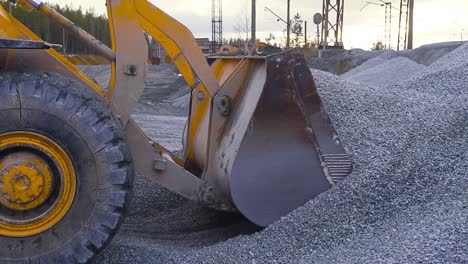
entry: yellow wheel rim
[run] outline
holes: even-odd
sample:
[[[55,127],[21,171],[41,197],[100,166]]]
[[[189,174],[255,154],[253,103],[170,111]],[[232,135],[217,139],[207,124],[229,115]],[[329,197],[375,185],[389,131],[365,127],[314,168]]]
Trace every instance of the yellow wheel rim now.
[[[32,236],[43,232],[56,225],[67,213],[72,205],[76,190],[76,177],[73,165],[66,152],[52,140],[37,133],[20,131],[0,134],[0,235],[12,237],[23,237]]]

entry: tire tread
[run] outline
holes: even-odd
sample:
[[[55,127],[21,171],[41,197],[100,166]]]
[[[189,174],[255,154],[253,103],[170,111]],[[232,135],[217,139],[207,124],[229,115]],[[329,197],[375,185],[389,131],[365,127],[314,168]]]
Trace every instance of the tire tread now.
[[[87,138],[94,137],[94,142],[91,142],[93,155],[96,159],[105,160],[107,170],[105,175],[100,175],[98,193],[94,211],[77,236],[65,243],[62,248],[41,256],[16,260],[12,263],[20,263],[26,260],[30,263],[60,263],[64,261],[76,263],[86,263],[99,253],[116,233],[126,214],[126,207],[129,203],[134,174],[132,160],[126,141],[125,133],[120,122],[109,109],[104,100],[92,91],[76,81],[51,73],[0,73],[0,89],[9,88],[7,93],[0,92],[0,96],[9,98],[1,100],[7,102],[18,100],[20,112],[23,108],[33,104],[42,104],[46,108],[51,107],[60,108],[61,118],[71,122],[82,128],[86,128]],[[0,107],[0,113],[13,107],[13,102]],[[108,136],[108,140],[101,140]],[[22,105],[23,101],[29,103]]]

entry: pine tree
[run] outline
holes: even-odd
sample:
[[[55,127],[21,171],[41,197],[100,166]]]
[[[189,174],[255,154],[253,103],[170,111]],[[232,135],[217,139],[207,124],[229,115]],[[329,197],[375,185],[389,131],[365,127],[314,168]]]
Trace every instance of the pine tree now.
[[[61,26],[52,21],[48,18],[35,10],[29,13],[21,7],[13,5],[12,10],[12,15],[42,39],[45,41],[56,44],[64,45],[63,51],[73,54],[92,54],[95,52],[89,48],[82,42],[72,36],[64,30],[63,30]],[[107,18],[102,15],[96,15],[94,9],[90,9],[85,11],[80,7],[76,8],[67,5],[63,6],[56,5],[49,5],[74,23],[88,32],[107,45],[110,46],[110,32]],[[9,2],[5,0],[0,0],[0,4],[5,10],[9,10]]]

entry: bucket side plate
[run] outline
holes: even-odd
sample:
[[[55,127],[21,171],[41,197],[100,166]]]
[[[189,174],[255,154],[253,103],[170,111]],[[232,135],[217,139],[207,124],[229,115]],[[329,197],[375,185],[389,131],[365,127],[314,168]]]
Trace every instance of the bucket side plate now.
[[[267,226],[318,195],[326,191],[335,183],[334,176],[347,176],[351,170],[351,163],[322,104],[310,71],[301,54],[294,51],[267,57],[267,76],[263,91],[254,113],[236,156],[229,179],[232,199],[239,211],[251,221],[261,226]]]

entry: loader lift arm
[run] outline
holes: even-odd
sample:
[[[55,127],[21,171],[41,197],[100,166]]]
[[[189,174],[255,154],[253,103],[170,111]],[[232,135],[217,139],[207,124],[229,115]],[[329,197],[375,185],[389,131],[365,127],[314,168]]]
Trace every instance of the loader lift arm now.
[[[127,128],[127,132],[132,131],[128,138],[140,144],[131,144],[140,147],[131,149],[139,156],[150,157],[145,160],[139,158],[136,163],[137,170],[149,177],[153,176],[163,186],[189,199],[197,201],[201,182],[199,178],[185,170],[177,169],[184,165],[180,159],[159,145],[151,141],[137,125],[131,120],[130,116],[143,91],[146,77],[147,44],[144,39],[144,31],[162,43],[190,87],[205,90],[207,95],[203,110],[198,116],[206,115],[211,98],[206,87],[213,93],[218,90],[219,86],[201,51],[192,47],[197,47],[197,43],[188,29],[177,21],[146,1],[114,1],[108,0],[107,4],[112,42],[112,49],[106,47],[92,36],[75,25],[63,16],[40,1],[19,0],[14,2],[23,6],[28,9],[35,8],[70,31],[83,40],[100,54],[112,61],[112,75],[107,93],[93,83],[93,88],[105,96],[113,110]],[[167,174],[153,169],[154,163],[159,160],[173,164],[176,173]],[[62,66],[59,73],[72,77],[80,81],[88,79],[76,68],[68,64],[69,72]],[[34,34],[24,27],[19,28],[20,23],[11,18],[16,25],[12,25],[12,30],[21,29],[26,38],[32,37]],[[67,64],[59,54],[52,52],[51,55],[62,63]],[[192,191],[187,191],[187,186],[191,187]],[[147,146],[141,146],[143,141]],[[170,157],[167,161],[165,157]]]
[[[57,48],[61,48],[61,45],[56,45],[52,44],[42,41],[31,41],[27,40],[9,39],[0,39],[0,49],[44,49]]]

